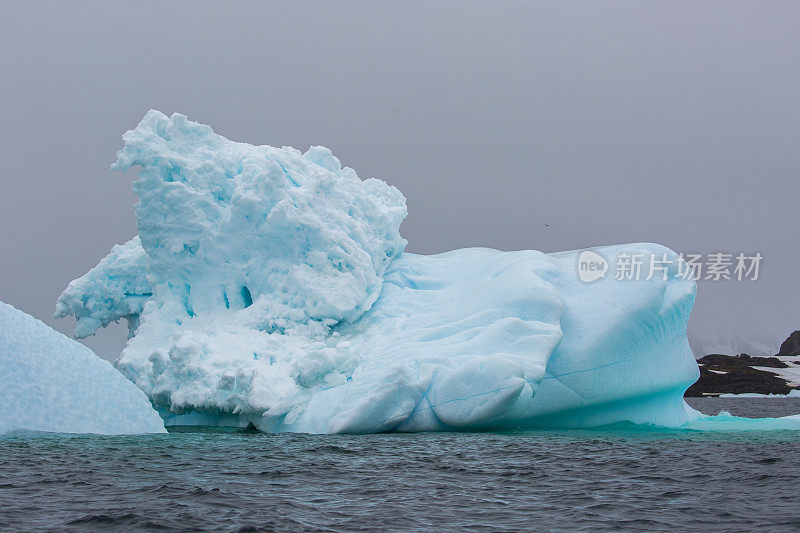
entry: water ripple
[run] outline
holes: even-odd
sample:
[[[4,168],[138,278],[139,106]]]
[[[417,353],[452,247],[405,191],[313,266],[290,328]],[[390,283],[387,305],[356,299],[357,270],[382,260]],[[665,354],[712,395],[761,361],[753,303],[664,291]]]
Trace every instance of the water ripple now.
[[[496,531],[543,530],[748,530],[793,531],[800,527],[800,509],[796,503],[800,438],[795,432],[725,433],[618,430],[468,434],[435,434],[354,436],[272,435],[198,428],[162,435],[127,437],[80,436],[22,433],[0,438],[0,529],[88,530],[313,531],[357,531],[394,529],[408,531],[457,531],[465,528]]]

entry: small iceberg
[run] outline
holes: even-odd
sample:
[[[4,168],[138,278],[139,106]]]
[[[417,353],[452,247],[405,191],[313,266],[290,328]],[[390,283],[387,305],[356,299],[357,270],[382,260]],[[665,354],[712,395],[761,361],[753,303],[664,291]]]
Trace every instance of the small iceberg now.
[[[0,302],[0,405],[0,434],[15,430],[26,430],[69,433],[122,434],[160,433],[166,432],[163,423],[145,395],[108,362],[99,358],[88,348],[54,330],[42,322],[10,305]]]

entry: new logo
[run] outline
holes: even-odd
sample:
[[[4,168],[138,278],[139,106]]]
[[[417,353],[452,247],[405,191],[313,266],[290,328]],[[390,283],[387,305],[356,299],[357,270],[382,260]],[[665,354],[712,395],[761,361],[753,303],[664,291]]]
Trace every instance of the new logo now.
[[[580,280],[584,282],[589,283],[605,277],[608,270],[608,263],[604,257],[591,250],[585,250],[579,255],[578,262],[578,272]]]

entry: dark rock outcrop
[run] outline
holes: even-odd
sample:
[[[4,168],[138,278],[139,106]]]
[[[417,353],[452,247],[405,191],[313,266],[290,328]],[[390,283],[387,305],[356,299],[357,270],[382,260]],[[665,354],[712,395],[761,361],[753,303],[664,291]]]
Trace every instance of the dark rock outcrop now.
[[[745,367],[750,367],[755,366],[773,368],[788,368],[789,366],[775,357],[766,357],[752,356],[745,354],[741,354],[737,356],[731,356],[719,354],[710,354],[698,360],[698,364],[707,365],[716,370],[733,370]]]
[[[782,344],[779,351],[778,356],[796,356],[800,355],[800,330],[793,332]]]
[[[788,394],[792,389],[785,380],[770,372],[751,368],[755,366],[774,368],[788,368],[786,364],[774,357],[755,357],[744,354],[737,356],[730,356],[719,354],[710,354],[698,360],[700,367],[700,379],[686,391],[685,396],[702,396],[726,393],[740,394],[745,393],[776,394]]]

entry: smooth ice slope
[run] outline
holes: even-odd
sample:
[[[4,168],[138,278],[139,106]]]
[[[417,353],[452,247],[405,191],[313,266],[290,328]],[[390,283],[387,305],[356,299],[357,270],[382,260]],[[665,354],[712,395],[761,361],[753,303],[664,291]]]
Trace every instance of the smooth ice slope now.
[[[579,251],[548,255],[533,251],[503,252],[486,249],[464,249],[433,256],[405,254],[394,262],[387,272],[382,296],[359,323],[339,329],[362,362],[347,383],[318,392],[291,429],[301,431],[411,431],[467,429],[498,427],[586,427],[623,421],[679,426],[696,416],[683,402],[683,391],[700,376],[686,337],[686,323],[694,301],[695,285],[677,276],[677,256],[661,245],[643,244],[594,249],[609,260],[611,273],[616,267],[616,256],[623,252],[662,259],[664,252],[674,263],[663,280],[618,281],[611,276],[587,285],[576,276]]]
[[[89,349],[57,332],[40,321],[0,301],[0,406],[0,433],[17,429],[72,433],[126,434],[165,432],[162,421],[152,407],[146,396],[108,363],[98,357]]]
[[[138,237],[115,249],[96,267],[69,286],[58,300],[57,315],[77,317],[76,335],[83,337],[114,320],[127,318],[132,334],[117,367],[148,395],[169,423],[254,425],[267,431],[352,432],[440,430],[532,426],[587,426],[623,421],[679,425],[696,416],[683,402],[682,393],[699,375],[686,339],[686,322],[693,304],[695,285],[677,276],[678,256],[661,246],[645,244],[595,249],[609,261],[608,276],[588,284],[578,280],[578,251],[555,254],[468,249],[432,256],[405,254],[399,227],[407,211],[402,193],[376,179],[362,180],[322,146],[305,152],[232,142],[181,115],[166,116],[151,110],[134,130],[127,132],[114,168],[142,167],[136,184]],[[639,254],[646,265],[652,255],[671,264],[666,276],[627,282],[613,279],[618,254]]]

